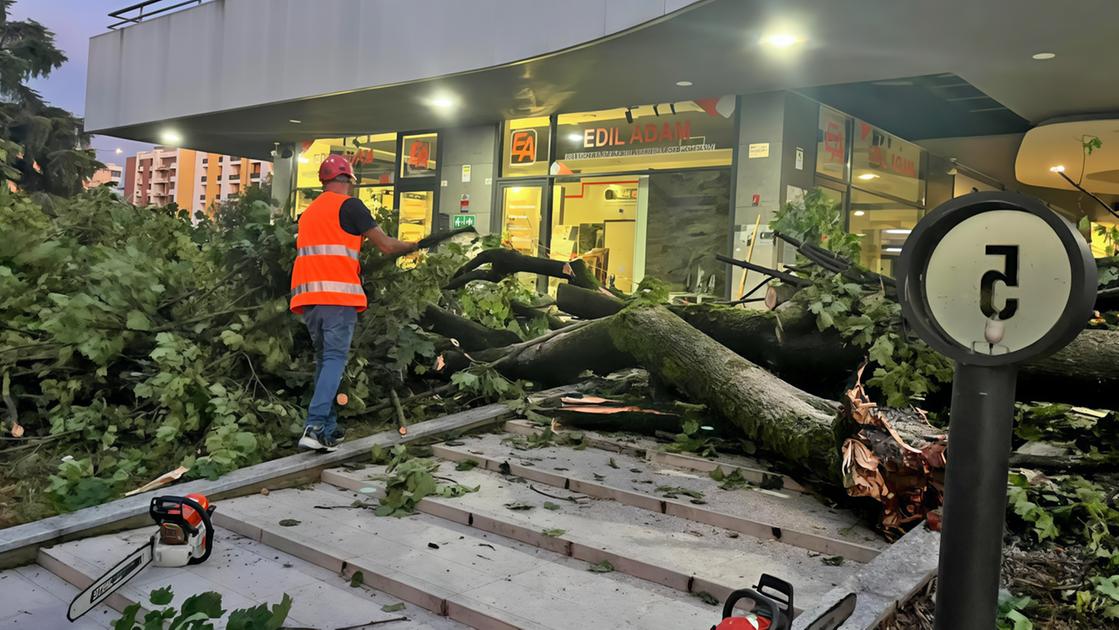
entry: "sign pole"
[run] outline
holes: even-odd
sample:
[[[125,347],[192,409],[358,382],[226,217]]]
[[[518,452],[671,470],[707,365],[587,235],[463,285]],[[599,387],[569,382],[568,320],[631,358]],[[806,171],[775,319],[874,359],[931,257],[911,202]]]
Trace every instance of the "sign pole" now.
[[[1008,475],[1017,370],[1014,366],[981,367],[957,363],[952,395],[939,568],[936,595],[935,630],[989,630],[995,627],[1006,504]]]
[[[1086,327],[1096,298],[1097,269],[1086,241],[1074,226],[1040,200],[1016,193],[998,191],[969,194],[946,202],[920,220],[905,243],[898,265],[897,288],[905,321],[930,347],[956,362],[951,405],[934,629],[939,630],[989,630],[995,626],[1006,505],[1017,366],[1063,348]]]

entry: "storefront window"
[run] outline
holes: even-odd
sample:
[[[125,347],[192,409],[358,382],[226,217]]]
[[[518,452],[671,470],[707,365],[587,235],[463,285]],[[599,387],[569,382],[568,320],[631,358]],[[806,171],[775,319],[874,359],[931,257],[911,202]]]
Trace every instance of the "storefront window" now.
[[[542,185],[513,185],[502,188],[502,210],[504,221],[502,235],[508,246],[524,254],[532,256],[538,255],[542,213],[543,189]]]
[[[405,178],[428,177],[437,175],[437,156],[438,140],[436,132],[418,135],[404,136],[402,145],[401,176]]]
[[[553,189],[551,239],[549,245],[550,258],[568,261],[582,258],[603,285],[629,293],[640,279],[634,277],[639,209],[647,207],[647,196],[643,194],[645,177],[621,177],[586,178],[557,182]]]
[[[401,192],[399,200],[399,217],[398,238],[407,241],[417,241],[430,233],[430,222],[434,205],[434,191],[414,191],[412,192]]]
[[[736,140],[734,118],[735,96],[724,97],[559,115],[557,123],[557,157],[550,170],[553,175],[672,169],[730,165]]]
[[[816,173],[842,181],[848,180],[848,164],[847,160],[848,138],[848,117],[837,111],[821,105],[820,109],[818,129]]]
[[[916,145],[903,140],[862,121],[856,120],[852,156],[852,185],[862,189],[891,196],[918,204],[923,204],[925,191],[924,172],[924,152]]]
[[[548,161],[550,153],[551,135],[550,119],[546,117],[534,117],[507,121],[503,126],[503,156],[502,177],[539,176],[548,174]]]
[[[894,265],[902,250],[903,245],[920,217],[920,210],[895,201],[852,188],[849,221],[849,231],[860,237],[861,256],[860,264],[867,269],[892,277],[894,273]]]
[[[372,185],[384,187],[389,191],[387,203],[383,201],[383,195],[379,196],[379,207],[385,207],[387,212],[392,210],[391,194],[396,162],[396,132],[352,137],[327,138],[305,143],[301,146],[297,157],[295,211],[298,216],[321,192],[321,183],[318,178],[318,169],[323,160],[331,154],[343,155],[352,163],[360,192],[366,186]],[[356,194],[360,197],[364,194],[372,195],[372,190]]]

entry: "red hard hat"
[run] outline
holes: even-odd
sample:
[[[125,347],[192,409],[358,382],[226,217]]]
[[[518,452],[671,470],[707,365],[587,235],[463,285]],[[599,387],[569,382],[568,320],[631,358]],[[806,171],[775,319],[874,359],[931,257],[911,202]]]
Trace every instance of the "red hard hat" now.
[[[325,183],[333,180],[340,176],[345,175],[352,180],[356,179],[351,164],[343,155],[333,154],[327,157],[321,164],[319,170],[319,178],[321,182]]]

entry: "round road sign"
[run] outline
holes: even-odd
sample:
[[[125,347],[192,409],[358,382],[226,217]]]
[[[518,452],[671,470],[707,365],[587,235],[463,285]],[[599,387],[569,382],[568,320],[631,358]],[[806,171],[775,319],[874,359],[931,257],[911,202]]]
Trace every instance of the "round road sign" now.
[[[907,240],[899,262],[897,278],[899,297],[908,324],[934,349],[962,363],[982,366],[1011,365],[1056,351],[1073,339],[1089,320],[1097,291],[1097,271],[1088,246],[1074,226],[1038,199],[1009,192],[982,192],[963,196],[939,206],[919,222]]]

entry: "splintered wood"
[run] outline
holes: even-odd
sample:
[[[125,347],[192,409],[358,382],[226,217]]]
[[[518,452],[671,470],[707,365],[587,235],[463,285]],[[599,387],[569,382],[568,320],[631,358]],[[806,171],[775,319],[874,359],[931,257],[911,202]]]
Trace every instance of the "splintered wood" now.
[[[860,379],[847,393],[844,410],[849,419],[858,425],[857,431],[845,440],[842,447],[842,470],[845,488],[850,496],[873,498],[883,505],[881,524],[886,532],[903,532],[906,525],[924,519],[929,511],[939,508],[943,498],[943,482],[947,436],[943,431],[929,424],[924,413],[916,409],[910,410],[882,409],[867,396]]]

